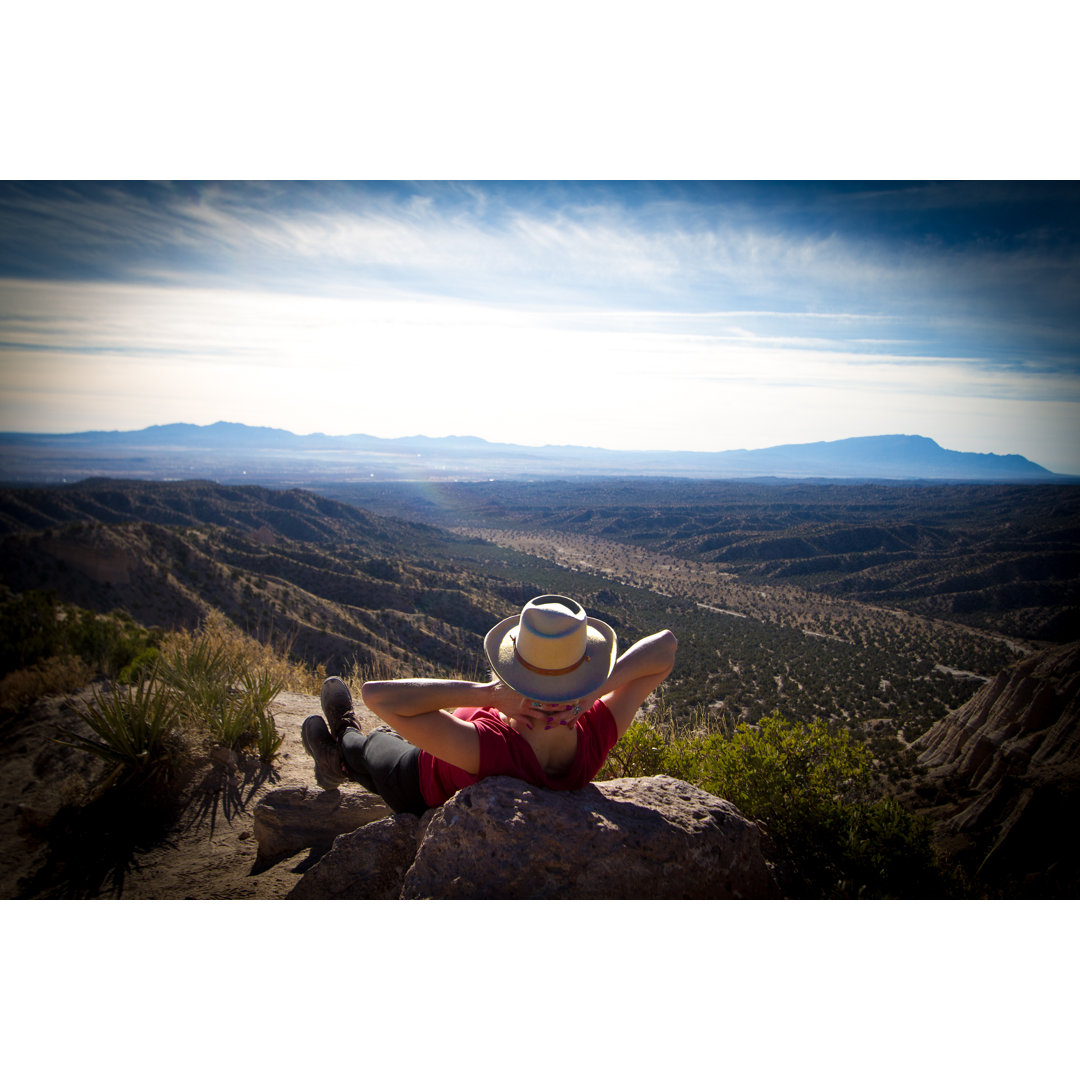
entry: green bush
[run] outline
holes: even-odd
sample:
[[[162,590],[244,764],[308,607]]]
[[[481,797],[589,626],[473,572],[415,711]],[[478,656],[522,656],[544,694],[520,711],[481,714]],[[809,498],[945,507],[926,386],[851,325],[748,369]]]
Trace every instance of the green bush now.
[[[632,724],[610,753],[598,778],[605,779],[615,777],[656,775],[670,771],[668,765],[670,749],[662,734],[649,723],[638,722]]]
[[[647,722],[636,721],[614,748],[600,777],[666,774],[682,779],[733,803],[745,816],[763,823],[777,850],[777,860],[788,895],[820,898],[941,896],[946,886],[931,845],[929,827],[893,800],[875,798],[870,753],[843,731],[832,730],[824,721],[798,722],[773,713],[754,725],[742,723],[731,733],[704,730],[679,736]]]
[[[862,746],[850,740],[847,731],[831,732],[825,721],[793,722],[777,714],[762,718],[758,725],[740,724],[730,738],[714,735],[705,738],[701,753],[688,756],[698,770],[697,785],[736,804],[746,816],[767,821],[774,832],[793,845],[804,843],[822,830],[841,830],[846,807],[866,797],[870,779],[870,755]]]
[[[142,652],[150,646],[151,633],[134,623],[127,615],[99,615],[89,611],[72,609],[64,620],[64,634],[66,649],[73,655],[80,656],[103,673],[115,677]]]
[[[160,649],[156,646],[146,646],[121,669],[117,677],[119,682],[131,684],[149,676],[157,666],[161,656]]]
[[[866,898],[879,898],[900,895],[910,898],[933,898],[953,891],[952,877],[939,863],[931,844],[931,827],[928,821],[905,810],[894,798],[855,805],[847,815],[847,833],[842,839],[843,865],[851,876],[838,884],[838,893]]]

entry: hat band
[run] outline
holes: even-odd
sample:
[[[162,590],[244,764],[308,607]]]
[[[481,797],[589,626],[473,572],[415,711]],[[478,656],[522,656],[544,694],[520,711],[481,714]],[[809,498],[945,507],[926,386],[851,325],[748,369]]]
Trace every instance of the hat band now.
[[[514,659],[529,671],[538,674],[546,676],[558,676],[568,674],[576,670],[581,664],[590,660],[590,658],[586,652],[578,661],[571,665],[560,669],[545,669],[533,665],[523,658],[518,651],[517,646],[515,641],[514,646]]]

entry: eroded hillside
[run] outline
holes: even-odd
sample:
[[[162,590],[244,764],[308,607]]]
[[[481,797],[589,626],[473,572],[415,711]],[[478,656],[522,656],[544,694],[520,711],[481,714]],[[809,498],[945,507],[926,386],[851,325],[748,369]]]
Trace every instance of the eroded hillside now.
[[[145,626],[192,627],[213,607],[256,636],[284,644],[299,658],[337,671],[358,667],[371,671],[472,669],[480,636],[508,605],[484,580],[453,572],[431,544],[438,531],[425,526],[394,521],[301,491],[276,492],[254,487],[232,488],[205,482],[161,483],[90,481],[64,488],[0,491],[2,582],[9,590],[52,589],[64,600],[95,611],[125,610]]]

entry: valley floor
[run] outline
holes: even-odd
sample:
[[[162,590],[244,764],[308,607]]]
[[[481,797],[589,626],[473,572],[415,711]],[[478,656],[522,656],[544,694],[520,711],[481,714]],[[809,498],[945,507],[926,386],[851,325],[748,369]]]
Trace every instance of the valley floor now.
[[[906,745],[1008,663],[1037,650],[1038,644],[972,627],[805,590],[793,585],[749,582],[707,563],[660,555],[654,550],[579,534],[468,527],[454,532],[539,558],[576,573],[594,575],[603,582],[633,587],[672,601],[672,618],[678,617],[696,640],[680,650],[684,703],[705,703],[715,712],[726,710],[729,719],[753,719],[776,708],[797,716],[819,716],[841,723],[868,724]],[[698,613],[696,618],[686,615],[686,604]]]

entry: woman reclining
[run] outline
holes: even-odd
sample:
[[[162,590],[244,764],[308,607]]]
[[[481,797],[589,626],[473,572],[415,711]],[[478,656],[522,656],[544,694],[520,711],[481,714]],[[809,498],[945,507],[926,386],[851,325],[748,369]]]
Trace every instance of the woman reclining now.
[[[363,734],[355,717],[351,696],[343,680],[331,676],[322,686],[321,703],[325,716],[309,716],[302,727],[303,746],[315,761],[316,781],[326,789],[352,779],[382,797],[394,811],[418,814],[441,804],[458,790],[491,775],[506,775],[553,790],[579,790],[593,779],[643,703],[672,670],[678,642],[668,629],[640,639],[616,660],[617,636],[608,624],[588,616],[579,603],[565,596],[545,595],[532,599],[520,612],[491,628],[483,644],[494,678],[484,683],[457,680],[405,679],[366,682],[361,689],[364,704],[394,730]]]

